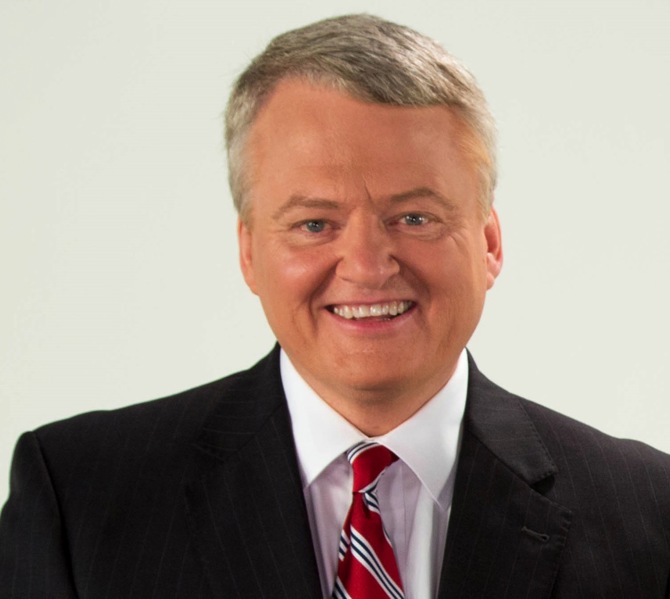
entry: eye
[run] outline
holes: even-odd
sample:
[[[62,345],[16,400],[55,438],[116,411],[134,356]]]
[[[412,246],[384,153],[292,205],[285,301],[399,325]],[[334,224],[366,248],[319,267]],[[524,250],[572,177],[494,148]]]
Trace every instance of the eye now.
[[[326,225],[325,221],[321,220],[310,220],[302,223],[301,228],[310,233],[319,233],[325,230]]]
[[[424,225],[428,222],[428,218],[423,215],[415,213],[405,214],[401,219],[401,222],[409,226],[419,226]]]

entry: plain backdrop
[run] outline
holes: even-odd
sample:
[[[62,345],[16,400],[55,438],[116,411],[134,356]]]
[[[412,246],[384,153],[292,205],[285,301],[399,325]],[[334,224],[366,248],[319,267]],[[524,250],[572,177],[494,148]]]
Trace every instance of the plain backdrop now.
[[[274,344],[257,299],[247,290],[238,271],[234,213],[227,187],[220,118],[232,80],[276,33],[345,12],[370,12],[412,26],[440,41],[475,72],[499,121],[501,177],[496,199],[503,226],[506,262],[470,347],[481,369],[504,387],[619,436],[637,438],[670,452],[669,368],[670,150],[670,3],[666,0],[490,0],[340,1],[0,0],[0,501],[5,498],[12,448],[20,432],[79,412],[117,407],[177,392],[249,366]]]

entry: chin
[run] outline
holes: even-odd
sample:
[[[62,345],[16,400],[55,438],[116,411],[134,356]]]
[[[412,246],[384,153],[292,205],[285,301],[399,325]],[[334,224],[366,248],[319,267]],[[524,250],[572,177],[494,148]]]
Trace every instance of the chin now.
[[[388,393],[397,394],[400,390],[411,386],[414,379],[411,373],[399,373],[396,368],[387,372],[381,372],[378,370],[365,369],[358,372],[351,372],[339,378],[338,382],[361,393],[369,393],[373,394]]]

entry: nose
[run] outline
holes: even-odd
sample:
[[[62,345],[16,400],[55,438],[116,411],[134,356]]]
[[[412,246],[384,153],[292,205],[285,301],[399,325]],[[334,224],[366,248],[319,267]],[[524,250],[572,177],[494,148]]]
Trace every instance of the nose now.
[[[381,289],[395,275],[399,273],[400,266],[395,256],[393,239],[383,223],[374,218],[350,221],[340,237],[339,258],[336,271],[338,277],[359,287],[371,289]]]

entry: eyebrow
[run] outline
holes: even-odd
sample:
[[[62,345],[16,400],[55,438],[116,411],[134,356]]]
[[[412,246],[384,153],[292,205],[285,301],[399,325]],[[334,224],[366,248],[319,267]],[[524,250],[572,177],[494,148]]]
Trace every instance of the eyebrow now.
[[[451,210],[455,208],[454,202],[447,197],[428,187],[420,187],[409,190],[409,191],[391,195],[389,198],[390,203],[394,204],[398,204],[418,198],[423,198],[432,199],[446,209]]]
[[[323,198],[306,196],[298,194],[294,194],[272,214],[273,220],[278,220],[293,208],[314,208],[332,210],[338,209],[341,206],[339,202],[332,200]]]
[[[273,213],[272,217],[275,221],[281,219],[286,213],[295,208],[310,208],[330,210],[336,210],[341,207],[341,203],[331,199],[317,197],[307,196],[300,194],[294,194]],[[391,195],[386,198],[391,204],[399,204],[419,198],[425,198],[433,200],[446,209],[452,211],[455,207],[453,201],[434,190],[428,187],[418,187],[407,191]]]

